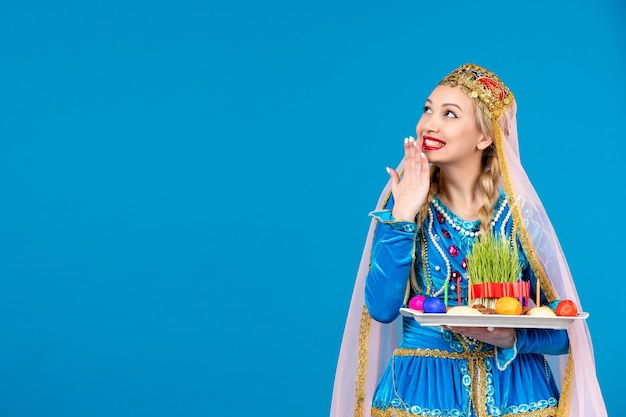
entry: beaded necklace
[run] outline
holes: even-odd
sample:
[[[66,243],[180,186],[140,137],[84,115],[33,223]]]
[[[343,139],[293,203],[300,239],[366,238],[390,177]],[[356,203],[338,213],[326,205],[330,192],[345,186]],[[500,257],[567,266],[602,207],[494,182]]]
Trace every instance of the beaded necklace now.
[[[443,206],[437,195],[433,196],[432,204],[436,209],[444,218],[451,227],[458,231],[460,235],[465,236],[474,237],[480,235],[480,230],[467,230],[475,227],[475,222],[465,221],[456,216],[454,220]],[[498,210],[495,214],[491,222],[491,227],[495,226],[503,212],[507,204],[507,200],[503,199],[501,204]]]

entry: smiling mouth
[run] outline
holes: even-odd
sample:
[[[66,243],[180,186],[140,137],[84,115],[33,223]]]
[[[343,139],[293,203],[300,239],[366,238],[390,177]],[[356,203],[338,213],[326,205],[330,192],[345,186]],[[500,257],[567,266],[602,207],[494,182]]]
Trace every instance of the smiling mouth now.
[[[445,146],[445,142],[442,141],[433,137],[428,136],[424,136],[423,139],[422,149],[427,150],[436,150],[441,148]]]

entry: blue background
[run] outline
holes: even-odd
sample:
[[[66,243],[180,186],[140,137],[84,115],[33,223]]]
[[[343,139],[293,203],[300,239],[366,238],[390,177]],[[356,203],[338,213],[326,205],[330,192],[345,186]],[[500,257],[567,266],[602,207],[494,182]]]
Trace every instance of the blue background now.
[[[498,73],[518,97],[522,158],[562,240],[594,338],[598,375],[611,416],[622,413],[619,400],[625,364],[613,354],[624,298],[622,205],[615,200],[624,189],[626,39],[623,1],[518,2],[484,1],[231,1],[227,2],[161,1],[4,1],[0,10],[0,415],[6,417],[293,415],[315,417],[327,415],[344,322],[368,224],[368,217],[387,178],[384,166],[395,166],[402,156],[402,139],[413,132],[424,100],[439,79],[463,62],[476,62]]]

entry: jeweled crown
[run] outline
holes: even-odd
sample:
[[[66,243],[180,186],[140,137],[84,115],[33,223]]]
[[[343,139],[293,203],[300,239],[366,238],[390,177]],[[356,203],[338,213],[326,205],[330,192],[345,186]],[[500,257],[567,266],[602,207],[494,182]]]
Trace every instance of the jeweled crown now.
[[[439,84],[453,87],[460,85],[462,90],[471,98],[479,98],[479,105],[489,118],[498,118],[506,107],[513,101],[513,95],[496,74],[480,66],[471,63],[460,66],[445,77]]]

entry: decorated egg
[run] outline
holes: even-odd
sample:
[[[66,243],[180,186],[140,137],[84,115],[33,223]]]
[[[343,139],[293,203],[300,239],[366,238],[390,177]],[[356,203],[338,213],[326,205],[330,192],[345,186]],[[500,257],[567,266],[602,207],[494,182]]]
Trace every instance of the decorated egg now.
[[[518,299],[514,297],[507,296],[498,298],[495,304],[495,309],[497,314],[508,315],[520,315],[522,312],[522,307]]]
[[[560,301],[557,306],[555,312],[557,316],[577,316],[578,312],[578,309],[575,303],[570,300],[566,299]]]
[[[413,297],[412,297],[409,302],[409,308],[416,310],[423,310],[423,303],[426,298],[425,296],[421,295],[417,295]]]
[[[555,317],[556,313],[549,307],[544,305],[539,307],[534,307],[528,310],[527,315],[530,316],[554,317]]]
[[[551,303],[547,306],[555,312],[557,316],[578,316],[578,309],[576,305],[573,301],[568,299],[562,300],[556,300]]]
[[[423,301],[422,306],[424,313],[446,313],[446,306],[443,300],[439,298],[435,297],[428,297]]]

